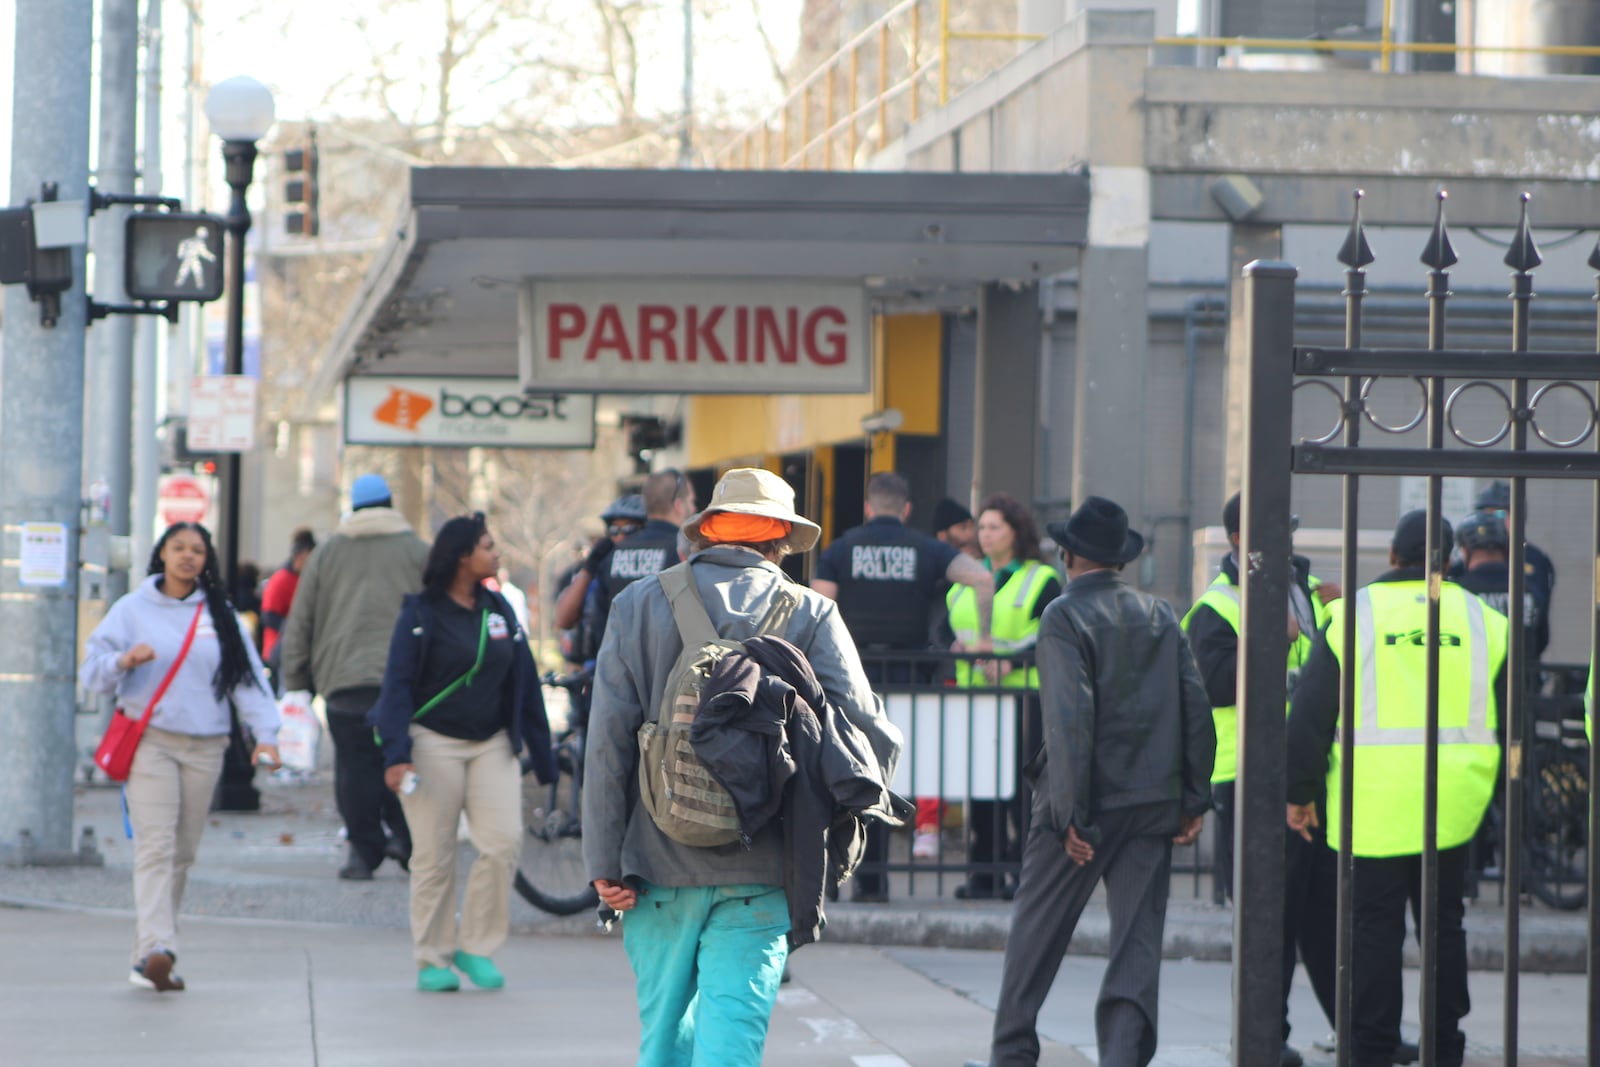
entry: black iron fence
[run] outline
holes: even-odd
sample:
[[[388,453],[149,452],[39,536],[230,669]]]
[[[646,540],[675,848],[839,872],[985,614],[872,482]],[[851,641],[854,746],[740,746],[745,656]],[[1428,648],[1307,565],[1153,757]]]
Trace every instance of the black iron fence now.
[[[858,877],[869,885],[886,875],[890,897],[1008,899],[1015,887],[1032,807],[1032,790],[1028,766],[1043,745],[1032,648],[1001,654],[863,651],[863,665],[891,720],[904,735],[904,748],[891,789],[918,804],[917,826],[889,840],[887,849],[862,861]],[[1196,898],[1206,892],[1212,864],[1204,841],[1180,850],[1173,863],[1175,889],[1181,879]]]
[[[1243,522],[1242,631],[1238,837],[1236,869],[1234,1063],[1276,1063],[1282,1041],[1279,973],[1282,945],[1285,702],[1283,605],[1288,592],[1290,474],[1325,474],[1343,478],[1343,582],[1346,598],[1356,592],[1360,477],[1402,474],[1427,478],[1425,677],[1425,724],[1416,741],[1423,746],[1421,888],[1421,1056],[1424,1067],[1438,1063],[1439,961],[1440,593],[1448,562],[1441,531],[1443,476],[1491,477],[1510,481],[1508,632],[1523,634],[1526,585],[1526,479],[1545,478],[1594,481],[1595,538],[1600,531],[1600,356],[1535,351],[1529,343],[1534,270],[1541,264],[1524,196],[1521,217],[1504,260],[1511,273],[1508,316],[1509,352],[1450,349],[1446,342],[1450,267],[1458,261],[1445,223],[1445,194],[1439,194],[1432,231],[1420,257],[1427,270],[1428,346],[1422,350],[1363,348],[1364,268],[1375,260],[1362,226],[1357,192],[1355,216],[1338,260],[1346,266],[1345,346],[1338,349],[1294,345],[1295,268],[1285,263],[1258,262],[1247,266],[1242,317],[1249,353]],[[1503,709],[1500,872],[1505,885],[1504,1064],[1517,1063],[1520,918],[1528,830],[1543,824],[1527,810],[1531,786],[1553,768],[1579,766],[1564,743],[1570,700],[1553,724],[1533,715],[1534,692],[1514,680]],[[1345,727],[1338,732],[1339,804],[1338,1062],[1351,1063],[1354,885],[1353,796],[1359,730]],[[1587,882],[1589,983],[1586,1003],[1589,1063],[1600,1057],[1600,923],[1600,857],[1587,845],[1600,823],[1600,793],[1585,789],[1582,833],[1563,845]],[[1297,392],[1332,395],[1332,429],[1290,446]],[[1396,420],[1373,400],[1380,382],[1411,381],[1420,404]],[[1340,722],[1355,722],[1357,671],[1341,673]],[[1507,678],[1528,678],[1525,643],[1515,636],[1508,643]],[[1560,429],[1548,413],[1563,403],[1579,408],[1581,427]],[[1357,648],[1357,610],[1349,610],[1335,639]],[[1579,771],[1585,785],[1600,773],[1600,752],[1590,748]],[[1478,429],[1464,413],[1485,404],[1500,415]],[[1367,429],[1405,440],[1378,448],[1361,441]],[[1600,286],[1599,244],[1589,260]],[[1540,763],[1541,737],[1552,758]],[[1600,630],[1591,630],[1591,664]]]

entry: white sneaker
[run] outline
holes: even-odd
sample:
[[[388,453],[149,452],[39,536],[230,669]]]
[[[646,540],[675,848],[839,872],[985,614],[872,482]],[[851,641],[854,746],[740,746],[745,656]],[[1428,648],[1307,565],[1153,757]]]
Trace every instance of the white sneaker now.
[[[915,834],[912,849],[912,856],[919,860],[936,860],[939,854],[940,836],[937,831],[922,831]]]

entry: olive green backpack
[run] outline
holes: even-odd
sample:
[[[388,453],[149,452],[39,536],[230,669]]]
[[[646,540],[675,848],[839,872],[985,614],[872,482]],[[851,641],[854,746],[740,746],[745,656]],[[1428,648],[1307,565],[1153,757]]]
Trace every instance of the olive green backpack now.
[[[688,563],[681,563],[658,574],[672,609],[684,648],[671,669],[656,720],[646,722],[638,729],[640,797],[660,832],[679,843],[699,847],[716,847],[740,841],[742,836],[736,806],[728,791],[712,776],[693,749],[689,736],[705,687],[718,663],[729,654],[744,651],[742,642],[720,637],[696,588]],[[781,633],[800,601],[794,590],[781,586],[757,629],[757,635]]]

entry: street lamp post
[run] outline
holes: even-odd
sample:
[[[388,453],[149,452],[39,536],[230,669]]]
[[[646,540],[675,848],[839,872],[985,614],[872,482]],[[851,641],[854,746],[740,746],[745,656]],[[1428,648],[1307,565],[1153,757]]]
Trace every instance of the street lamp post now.
[[[243,347],[245,239],[252,223],[245,195],[252,180],[257,151],[256,143],[272,126],[275,116],[273,96],[267,87],[249,76],[235,76],[213,86],[206,99],[205,112],[212,129],[223,141],[222,152],[225,163],[225,179],[232,192],[226,225],[231,238],[227,258],[227,324],[224,355],[224,374],[243,374]],[[223,575],[230,597],[236,594],[239,552],[240,458],[237,452],[223,456],[221,496],[222,509],[220,533]]]
[[[245,239],[252,223],[246,200],[257,152],[256,143],[271,127],[275,118],[273,95],[265,85],[247,76],[235,76],[212,86],[204,106],[211,129],[222,139],[226,181],[232,193],[226,224],[230,237],[227,259],[227,324],[224,355],[224,374],[242,375],[245,265]],[[252,782],[255,770],[235,711],[215,807],[225,811],[254,811],[260,808],[260,796]],[[222,456],[221,575],[230,598],[237,597],[240,499],[240,455],[233,451]]]

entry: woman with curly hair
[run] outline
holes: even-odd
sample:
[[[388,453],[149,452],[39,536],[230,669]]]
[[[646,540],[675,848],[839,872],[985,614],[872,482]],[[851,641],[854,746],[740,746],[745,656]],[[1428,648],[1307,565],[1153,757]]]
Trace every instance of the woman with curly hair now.
[[[1063,591],[1059,574],[1042,560],[1038,527],[1029,510],[1008,494],[996,493],[983,500],[977,520],[977,535],[985,564],[994,576],[995,591],[991,631],[996,660],[956,664],[957,684],[964,687],[993,687],[1038,690],[1038,673],[1032,662],[1043,609]],[[970,863],[981,864],[1014,861],[1019,855],[1008,824],[1021,818],[1015,801],[979,800],[970,802],[968,816],[971,833]],[[977,637],[977,611],[970,587],[953,586],[947,598],[950,624],[957,637],[954,651],[970,650]],[[979,871],[955,891],[960,898],[1010,897],[1014,886],[994,872]],[[1016,783],[994,782],[981,784],[1005,795]],[[1029,719],[1038,715],[1035,697],[1023,704]],[[1024,729],[1023,736],[1036,736],[1036,730]]]
[[[79,676],[90,691],[116,694],[118,705],[137,719],[169,673],[173,674],[137,749],[124,791],[133,836],[136,933],[130,982],[159,992],[184,990],[185,982],[173,972],[177,946],[177,913],[208,814],[230,734],[230,703],[256,736],[253,760],[276,766],[279,716],[254,648],[226,594],[209,531],[198,523],[173,523],[153,548],[146,581],[116,602],[90,636]]]

